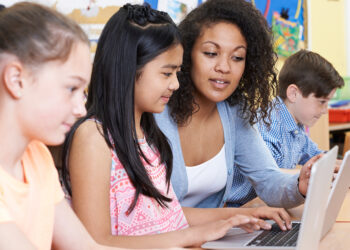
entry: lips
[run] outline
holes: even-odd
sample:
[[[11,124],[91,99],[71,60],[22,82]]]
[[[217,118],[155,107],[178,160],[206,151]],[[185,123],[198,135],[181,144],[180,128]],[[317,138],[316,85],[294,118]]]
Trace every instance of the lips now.
[[[64,126],[67,131],[69,131],[73,125],[74,124],[68,123],[63,123]]]
[[[225,79],[216,78],[212,78],[210,79],[209,80],[214,87],[219,89],[226,88],[230,83],[231,82]]]
[[[170,99],[171,95],[165,95],[167,96],[162,96],[161,99],[166,103],[168,103],[169,99]]]

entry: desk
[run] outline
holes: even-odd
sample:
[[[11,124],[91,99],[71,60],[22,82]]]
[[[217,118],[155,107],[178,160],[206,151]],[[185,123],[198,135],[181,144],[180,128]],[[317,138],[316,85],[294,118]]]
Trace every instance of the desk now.
[[[319,247],[320,250],[346,250],[350,249],[350,188],[347,193],[340,211],[339,212],[336,222],[333,227],[330,231],[325,237],[325,238],[321,240]],[[287,210],[293,218],[301,218],[302,213],[303,209],[303,205]],[[257,198],[242,206],[245,207],[255,207],[265,205],[263,201]],[[287,173],[294,174],[298,172],[298,169],[286,170],[288,169],[281,169],[282,171]]]

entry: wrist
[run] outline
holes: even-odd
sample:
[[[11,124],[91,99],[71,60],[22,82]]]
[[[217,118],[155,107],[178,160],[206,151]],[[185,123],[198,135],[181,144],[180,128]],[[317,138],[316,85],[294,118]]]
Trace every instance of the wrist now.
[[[297,181],[297,185],[299,193],[304,197],[302,198],[306,198],[306,195],[303,194],[300,189],[300,185],[299,178],[301,177],[298,177]],[[306,193],[305,192],[305,194],[306,194]]]

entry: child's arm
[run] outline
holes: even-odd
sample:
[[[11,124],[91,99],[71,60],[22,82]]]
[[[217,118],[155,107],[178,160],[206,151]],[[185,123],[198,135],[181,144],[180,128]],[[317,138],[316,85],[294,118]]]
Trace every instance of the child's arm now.
[[[22,250],[32,250],[36,249],[32,244],[26,237],[24,234],[17,226],[14,222],[6,222],[4,223],[0,223],[0,249],[15,250],[21,249]]]
[[[129,248],[158,248],[173,247],[198,246],[207,241],[214,240],[224,236],[229,229],[235,226],[244,225],[247,231],[253,231],[256,219],[242,215],[238,215],[226,220],[220,220],[216,222],[172,232],[153,235],[141,236],[121,236],[105,235],[104,239],[100,239],[99,242],[103,244]],[[72,250],[79,249],[117,249],[115,248],[102,246],[97,244],[90,236],[65,200],[55,206],[55,221],[53,239],[53,249],[57,250],[62,249]]]
[[[191,225],[198,225],[215,221],[220,220],[226,219],[238,214],[246,215],[251,216],[262,219],[271,219],[275,221],[279,225],[282,230],[286,230],[285,226],[286,224],[289,230],[291,226],[291,219],[289,215],[284,208],[276,208],[264,206],[256,208],[200,208],[182,207],[188,222]],[[263,220],[259,220],[258,222],[261,228],[269,229],[271,225]]]
[[[223,236],[232,226],[237,226],[241,225],[246,230],[251,231],[258,228],[256,219],[245,216],[238,216],[225,220],[220,220],[207,224],[182,230],[154,235],[142,236],[115,236],[111,235],[111,225],[109,200],[111,153],[104,139],[98,131],[94,122],[89,121],[82,124],[77,130],[72,143],[69,161],[70,169],[70,178],[72,186],[72,201],[73,207],[78,216],[86,228],[96,241],[102,244],[114,246],[136,248],[171,247],[198,246],[203,242],[216,239]]]
[[[57,249],[73,250],[80,249],[84,249],[88,250],[93,249],[102,249],[100,250],[109,249],[118,249],[100,245],[95,242],[86,230],[65,200],[63,200],[55,206],[55,217],[52,248],[56,250]],[[20,247],[16,249],[21,249]]]

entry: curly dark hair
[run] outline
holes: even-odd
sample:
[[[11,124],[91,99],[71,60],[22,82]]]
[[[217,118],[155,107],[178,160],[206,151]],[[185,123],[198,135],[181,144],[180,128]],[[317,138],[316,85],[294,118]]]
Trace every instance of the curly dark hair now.
[[[199,107],[195,102],[193,94],[195,88],[191,78],[191,52],[196,40],[203,32],[203,30],[214,24],[222,22],[226,22],[234,24],[238,26],[246,40],[247,44],[246,64],[245,69],[237,89],[226,100],[231,106],[240,104],[240,116],[252,125],[262,119],[268,126],[270,121],[269,117],[270,115],[271,98],[276,95],[277,80],[275,66],[277,57],[273,49],[273,43],[272,34],[267,22],[260,12],[250,3],[243,0],[208,0],[189,13],[179,26],[182,37],[184,51],[182,68],[178,76],[180,84],[179,88],[173,95],[169,103],[170,112],[172,117],[178,125],[184,125],[193,113],[197,111]]]

